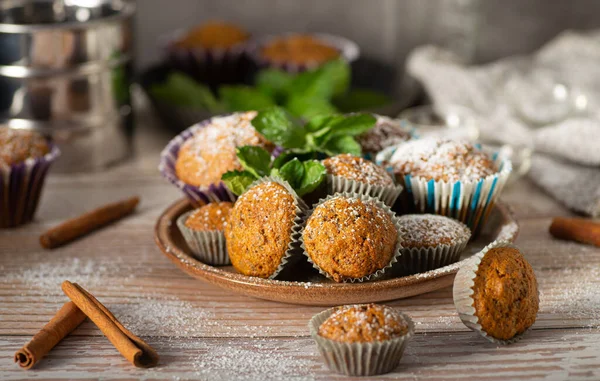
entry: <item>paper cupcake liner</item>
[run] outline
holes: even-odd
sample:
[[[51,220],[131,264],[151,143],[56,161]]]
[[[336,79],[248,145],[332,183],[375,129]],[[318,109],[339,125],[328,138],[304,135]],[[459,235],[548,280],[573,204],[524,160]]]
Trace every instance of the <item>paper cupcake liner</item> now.
[[[240,43],[228,48],[221,48],[207,49],[200,47],[189,48],[177,46],[176,42],[188,31],[183,30],[179,30],[168,36],[161,38],[162,42],[161,44],[171,65],[176,69],[186,73],[203,82],[213,86],[225,83],[238,83],[243,81],[249,73],[249,61],[247,57],[247,51],[249,46],[248,42]]]
[[[249,190],[257,185],[268,182],[274,182],[283,186],[288,192],[294,196],[295,203],[295,209],[296,215],[294,219],[290,234],[291,234],[291,240],[285,253],[281,259],[279,266],[276,269],[267,279],[275,279],[281,272],[281,271],[294,264],[298,260],[302,258],[302,250],[299,243],[299,238],[304,215],[308,207],[305,203],[296,193],[286,181],[277,177],[266,176],[255,181],[247,188]]]
[[[275,62],[266,58],[261,55],[261,51],[262,47],[274,39],[297,34],[296,33],[273,36],[268,36],[254,41],[249,45],[248,52],[250,58],[258,69],[271,68],[276,68],[293,74],[314,69],[323,64],[317,63],[300,64],[292,62]],[[322,41],[338,50],[341,58],[350,63],[356,61],[360,55],[360,47],[354,42],[342,37],[329,34],[319,33],[314,33],[310,36]]]
[[[6,228],[15,227],[26,223],[32,221],[36,211],[43,188],[46,176],[51,165],[60,154],[60,150],[54,145],[50,145],[50,153],[38,158],[30,158],[21,163],[5,167],[0,166],[0,228]]]
[[[455,245],[441,245],[434,247],[408,248],[404,247],[401,251],[402,254],[397,265],[400,269],[402,275],[410,275],[425,272],[439,268],[458,262],[462,253],[467,245],[470,238],[470,236],[465,239],[456,243]]]
[[[190,249],[196,258],[205,263],[212,265],[231,265],[226,248],[225,236],[223,231],[196,231],[185,226],[185,222],[192,212],[192,211],[185,213],[178,218],[176,222],[178,227]]]
[[[414,323],[406,314],[399,313],[408,325],[409,330],[406,335],[386,341],[361,343],[344,343],[325,338],[318,334],[319,328],[323,323],[337,308],[331,308],[312,317],[308,324],[312,338],[316,341],[318,349],[324,359],[327,366],[333,371],[350,376],[368,376],[389,373],[398,367],[407,344],[414,334]]]
[[[345,192],[367,195],[379,199],[387,205],[391,207],[393,206],[396,200],[402,191],[403,187],[401,185],[385,186],[381,186],[373,185],[345,178],[340,176],[328,174],[327,177],[327,188],[328,194],[342,193]]]
[[[395,250],[390,261],[386,266],[372,274],[358,278],[344,278],[343,282],[357,283],[375,280],[382,278],[398,261],[402,251],[400,232],[399,220],[395,213],[385,204],[380,200],[371,196],[354,193],[337,193],[320,200],[310,210],[306,212],[303,220],[299,238],[301,248],[309,263],[322,275],[330,279],[334,280],[332,276],[317,265],[308,254],[303,237],[303,232],[306,227],[308,220],[316,208],[326,202],[334,198],[339,196],[351,198],[357,198],[365,202],[373,202],[390,216],[398,234]]]
[[[466,224],[471,230],[474,237],[478,234],[488,218],[512,171],[512,162],[494,155],[494,163],[500,168],[498,172],[478,181],[462,181],[450,182],[430,180],[419,177],[413,177],[409,175],[401,176],[398,180],[405,190],[399,198],[402,210],[403,214],[412,212],[437,214],[453,218]],[[377,155],[377,164],[383,164],[386,160],[383,155]],[[394,149],[385,151],[386,156],[393,155]]]
[[[490,249],[500,247],[509,247],[517,249],[516,246],[507,241],[495,241],[482,249],[481,251],[469,259],[459,270],[455,278],[453,286],[453,297],[454,303],[460,318],[467,327],[476,332],[491,342],[500,345],[507,345],[515,342],[521,339],[524,334],[528,332],[530,328],[508,340],[503,340],[497,339],[487,334],[478,322],[478,317],[474,315],[476,311],[474,306],[473,292],[474,282],[478,268],[484,256]]]

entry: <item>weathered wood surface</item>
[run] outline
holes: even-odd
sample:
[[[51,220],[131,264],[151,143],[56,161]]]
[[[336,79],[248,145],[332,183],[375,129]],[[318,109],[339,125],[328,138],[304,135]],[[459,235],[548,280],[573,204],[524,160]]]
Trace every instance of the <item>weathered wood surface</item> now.
[[[152,130],[140,128],[137,144],[137,159],[103,173],[50,176],[36,223],[18,229],[0,231],[0,379],[63,379],[67,378],[252,380],[257,379],[341,379],[324,368],[306,327],[308,319],[323,308],[278,304],[229,293],[186,276],[161,254],[153,242],[154,223],[164,208],[180,196],[179,192],[160,178],[157,172],[158,152],[168,138]],[[397,371],[382,378],[437,380],[467,378],[493,380],[515,379],[600,380],[600,249],[553,239],[546,233],[552,216],[570,213],[525,180],[508,188],[502,199],[512,206],[521,225],[521,233],[517,241],[536,271],[541,291],[541,309],[532,331],[520,343],[507,347],[497,348],[467,329],[459,320],[452,303],[451,287],[405,300],[389,302],[411,316],[416,323],[417,333]],[[135,369],[123,359],[91,323],[85,322],[32,371],[22,371],[12,361],[12,354],[47,322],[66,299],[59,287],[64,279],[81,283],[102,301],[133,331],[155,345],[162,357],[161,366],[150,370]],[[52,225],[101,204],[138,193],[143,199],[138,213],[110,227],[57,250],[44,252],[38,244],[39,234]]]

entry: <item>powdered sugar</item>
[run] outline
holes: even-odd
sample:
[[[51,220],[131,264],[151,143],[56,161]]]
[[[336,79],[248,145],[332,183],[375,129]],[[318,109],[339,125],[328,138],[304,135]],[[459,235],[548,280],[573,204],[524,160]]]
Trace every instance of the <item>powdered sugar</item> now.
[[[470,229],[465,225],[455,220],[443,216],[428,214],[414,214],[410,215],[404,215],[399,218],[400,231],[402,239],[401,243],[403,247],[434,247],[440,245],[456,245],[457,243],[467,241],[471,235]]]
[[[334,175],[343,177],[352,180],[378,186],[391,186],[394,184],[392,179],[388,172],[383,168],[365,159],[348,154],[342,154],[327,159],[323,161],[323,164],[326,168],[328,173]]]

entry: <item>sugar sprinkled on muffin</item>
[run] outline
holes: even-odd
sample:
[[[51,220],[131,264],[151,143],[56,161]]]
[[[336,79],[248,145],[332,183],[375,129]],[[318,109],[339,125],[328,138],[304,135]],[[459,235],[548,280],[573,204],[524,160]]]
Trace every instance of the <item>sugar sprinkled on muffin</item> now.
[[[216,202],[214,203],[210,203],[199,208],[189,215],[185,222],[185,226],[196,231],[222,231],[227,224],[227,220],[233,205],[231,202]]]
[[[36,158],[41,157],[49,153],[50,148],[45,138],[41,135],[32,131],[22,130],[17,130],[9,128],[0,128],[0,167],[5,166],[9,166],[21,163],[30,158]]]
[[[329,174],[347,178],[347,179],[378,186],[394,186],[393,180],[389,173],[383,168],[365,159],[349,154],[340,154],[323,160],[323,164]]]
[[[458,242],[464,241],[469,239],[471,235],[471,231],[465,225],[447,217],[429,214],[412,214],[399,216],[399,224],[401,236],[401,243],[404,248],[435,247],[439,245],[454,245]]]

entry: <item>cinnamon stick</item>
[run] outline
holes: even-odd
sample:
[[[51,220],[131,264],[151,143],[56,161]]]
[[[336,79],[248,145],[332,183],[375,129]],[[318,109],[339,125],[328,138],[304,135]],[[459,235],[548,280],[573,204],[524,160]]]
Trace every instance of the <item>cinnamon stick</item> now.
[[[105,205],[84,214],[80,216],[69,220],[49,230],[40,236],[40,242],[41,246],[47,249],[52,249],[72,241],[93,231],[120,219],[132,213],[133,213],[140,200],[138,196],[129,199]]]
[[[64,292],[83,313],[89,317],[107,337],[119,352],[129,361],[137,367],[149,368],[155,366],[158,362],[158,355],[153,348],[125,328],[106,307],[79,285],[68,281],[63,281],[62,288]]]
[[[600,222],[583,218],[570,218],[556,217],[553,220],[549,230],[550,234],[556,238],[575,241],[600,247]]]
[[[85,320],[86,316],[73,302],[67,302],[45,326],[33,337],[31,341],[15,353],[14,360],[22,369],[30,369],[38,362],[57,344]]]

